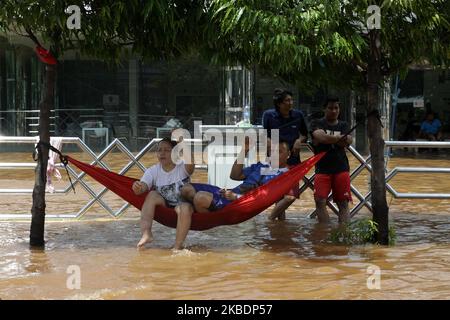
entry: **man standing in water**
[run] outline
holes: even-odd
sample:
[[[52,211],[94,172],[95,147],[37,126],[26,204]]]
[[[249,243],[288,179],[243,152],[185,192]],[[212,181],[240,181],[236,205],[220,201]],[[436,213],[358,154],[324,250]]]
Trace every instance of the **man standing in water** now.
[[[290,156],[287,162],[288,166],[293,166],[300,163],[300,151],[301,143],[306,142],[308,132],[303,113],[299,110],[293,108],[294,103],[293,98],[293,94],[289,91],[285,89],[275,89],[273,99],[274,108],[265,111],[262,117],[263,127],[267,130],[268,142],[268,146],[270,146],[272,129],[279,129],[279,139],[285,141],[289,144]],[[285,220],[285,210],[273,210],[268,218],[271,220],[276,220],[274,219]],[[295,200],[295,198],[299,198],[298,191],[291,201],[292,204]]]
[[[339,223],[348,222],[350,219],[348,202],[352,200],[350,186],[349,163],[345,151],[345,147],[349,146],[352,142],[352,138],[349,134],[344,138],[345,133],[350,129],[347,123],[338,119],[340,110],[339,99],[337,98],[328,97],[324,102],[325,114],[324,118],[314,120],[311,124],[311,131],[314,153],[317,154],[323,151],[327,151],[326,155],[316,164],[314,186],[314,195],[319,223],[329,223],[329,218],[326,207],[326,201],[331,190],[334,202],[338,205],[339,211]]]

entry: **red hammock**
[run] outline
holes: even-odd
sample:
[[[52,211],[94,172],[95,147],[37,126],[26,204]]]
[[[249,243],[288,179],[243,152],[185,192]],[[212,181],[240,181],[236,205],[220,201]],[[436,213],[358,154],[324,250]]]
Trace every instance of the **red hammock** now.
[[[288,193],[291,188],[300,181],[313,166],[326,154],[323,152],[312,157],[265,184],[247,193],[220,210],[206,213],[194,213],[192,217],[191,230],[204,230],[223,225],[231,225],[243,222],[255,216],[269,207]],[[76,160],[68,156],[67,160],[110,190],[140,210],[145,200],[146,193],[138,196],[132,191],[132,185],[137,179],[128,177],[91,165]],[[165,226],[175,228],[177,223],[177,215],[174,209],[158,206],[155,211],[154,219]]]
[[[36,52],[38,57],[43,63],[53,65],[57,64],[57,62],[56,58],[52,55],[50,51],[38,45],[35,49]]]

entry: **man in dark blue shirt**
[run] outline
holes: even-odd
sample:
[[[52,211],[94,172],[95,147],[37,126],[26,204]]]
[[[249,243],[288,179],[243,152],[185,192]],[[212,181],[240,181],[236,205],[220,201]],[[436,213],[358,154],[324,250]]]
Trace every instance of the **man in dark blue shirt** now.
[[[303,113],[299,110],[293,109],[293,102],[292,93],[284,89],[276,89],[273,98],[274,108],[264,111],[262,118],[263,126],[267,131],[268,138],[271,139],[271,129],[279,129],[279,139],[288,142],[291,150],[291,156],[288,160],[288,165],[291,166],[300,163],[300,159],[299,152],[301,143],[306,142],[307,138],[308,132]]]
[[[271,138],[271,129],[279,129],[279,139],[289,143],[290,153],[291,155],[287,161],[288,166],[292,166],[300,163],[300,151],[301,143],[306,142],[307,138],[308,132],[303,113],[299,110],[293,109],[293,94],[289,91],[285,89],[280,89],[276,88],[274,92],[273,100],[274,108],[265,111],[262,116],[263,128],[267,130],[268,140],[268,145],[270,144]],[[285,220],[285,209],[272,212],[269,218],[273,220],[277,219],[281,220]],[[295,198],[299,198],[298,188],[293,188],[296,189],[295,196],[286,208],[292,203],[294,202]]]

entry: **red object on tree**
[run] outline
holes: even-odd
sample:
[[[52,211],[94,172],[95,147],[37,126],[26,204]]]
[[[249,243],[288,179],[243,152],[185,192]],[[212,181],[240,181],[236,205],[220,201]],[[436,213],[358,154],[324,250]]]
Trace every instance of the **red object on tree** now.
[[[57,64],[57,60],[56,59],[50,52],[50,51],[38,45],[39,46],[36,46],[35,50],[39,58],[43,63],[53,65]]]

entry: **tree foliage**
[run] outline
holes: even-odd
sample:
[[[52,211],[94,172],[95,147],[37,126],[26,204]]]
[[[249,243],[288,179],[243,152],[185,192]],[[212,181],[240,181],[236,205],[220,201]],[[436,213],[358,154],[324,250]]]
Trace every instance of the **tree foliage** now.
[[[122,58],[124,52],[132,52],[145,58],[154,59],[168,58],[178,56],[198,43],[199,37],[195,27],[202,21],[204,9],[202,1],[192,0],[45,0],[38,1],[31,0],[2,0],[0,15],[0,30],[12,32],[28,36],[27,29],[50,45],[53,54],[58,55],[67,50],[76,49],[95,58],[117,62]],[[64,11],[71,5],[77,5],[81,11],[81,29],[70,29],[65,25],[70,14]]]
[[[449,37],[450,5],[448,1],[438,0],[367,1],[363,0],[342,1],[338,0],[213,0],[210,9],[210,18],[216,29],[214,35],[218,39],[211,48],[215,60],[230,63],[241,63],[249,66],[256,65],[287,80],[296,81],[301,86],[308,88],[320,86],[326,83],[340,87],[352,88],[365,86],[370,45],[367,21],[370,15],[367,11],[369,5],[379,5],[381,12],[381,61],[383,76],[388,76],[397,72],[405,73],[410,63],[427,61],[437,66],[448,67],[450,41]]]
[[[52,55],[57,58],[69,50],[74,49],[98,59],[113,63],[119,63],[124,57],[123,53],[127,51],[148,59],[174,57],[187,50],[197,43],[197,32],[193,32],[197,21],[202,18],[202,7],[197,0],[113,0],[96,1],[92,0],[2,0],[0,14],[0,31],[12,32],[30,38],[36,45],[47,47]],[[48,156],[48,148],[45,144],[50,142],[50,134],[49,125],[50,111],[53,107],[57,65],[52,62],[45,66],[45,87],[40,104],[39,137],[44,144],[38,144],[38,159],[35,183],[33,191],[32,217],[30,233],[30,246],[44,246],[46,173]],[[74,5],[79,6],[81,22],[80,28],[69,28],[66,23],[69,17],[65,9]]]
[[[379,87],[393,74],[400,73],[404,75],[410,63],[431,62],[437,67],[448,67],[450,58],[449,22],[450,18],[449,2],[445,0],[361,0],[212,0],[209,15],[217,40],[212,43],[211,51],[215,60],[252,66],[256,64],[261,68],[292,82],[296,82],[299,87],[310,91],[329,86],[337,88],[365,91],[367,99],[366,109],[368,114],[376,115],[380,109]],[[374,221],[378,224],[377,239],[380,244],[387,244],[389,240],[388,206],[386,200],[384,152],[384,142],[381,132],[381,122],[372,116],[367,118],[367,126],[372,165],[371,178],[371,201]],[[366,24],[374,4],[380,12],[378,24]]]

